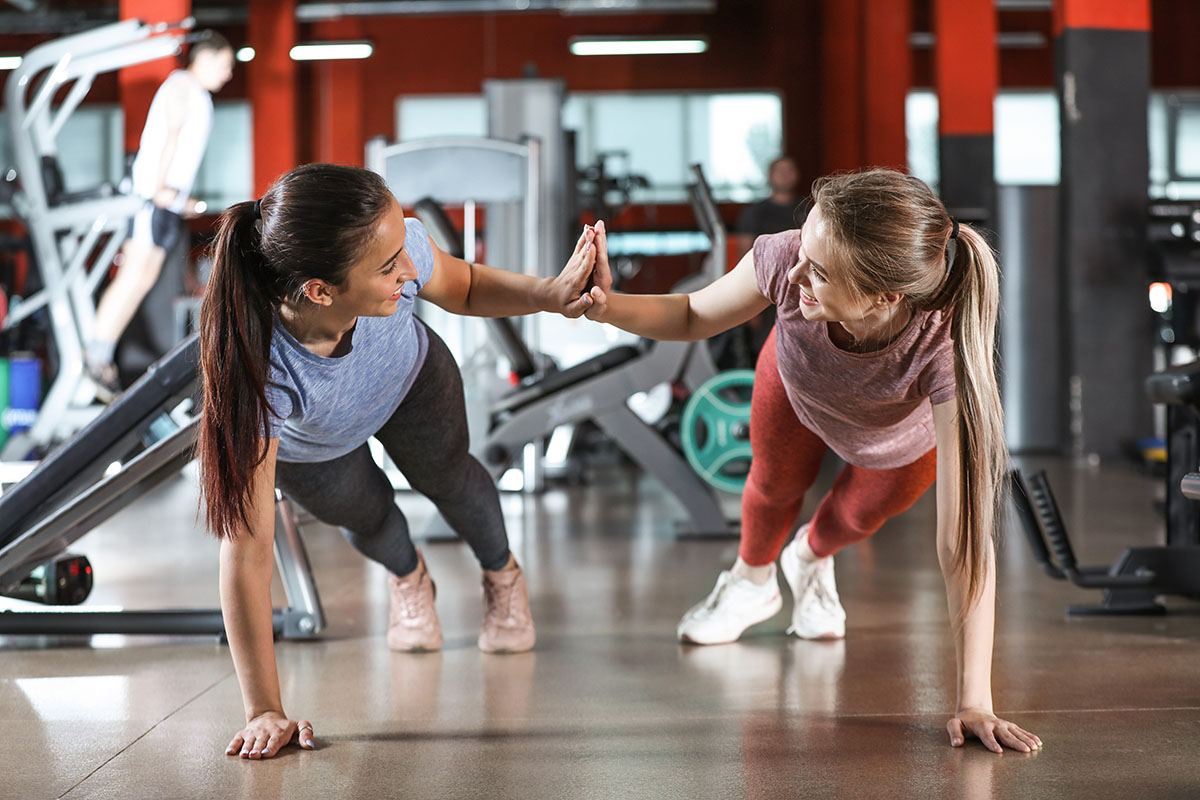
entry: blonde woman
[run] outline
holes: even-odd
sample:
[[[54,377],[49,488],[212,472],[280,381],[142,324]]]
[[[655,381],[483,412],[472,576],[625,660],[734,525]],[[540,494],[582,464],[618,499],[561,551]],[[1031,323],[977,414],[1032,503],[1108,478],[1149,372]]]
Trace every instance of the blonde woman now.
[[[742,500],[742,533],[737,562],[721,574],[709,596],[686,613],[677,628],[681,640],[697,644],[732,643],[749,627],[773,617],[783,606],[774,564],[777,558],[794,597],[791,633],[811,639],[844,637],[845,617],[834,582],[833,553],[874,534],[886,520],[909,508],[936,480],[938,557],[944,577],[958,656],[958,709],[946,727],[952,746],[976,736],[991,750],[1036,751],[1040,738],[993,713],[991,681],[995,594],[994,529],[1007,456],[993,358],[999,273],[992,251],[979,232],[952,219],[938,197],[922,181],[892,170],[875,169],[819,179],[813,186],[813,208],[801,229],[760,237],[734,270],[704,289],[685,295],[625,295],[611,292],[603,225],[599,225],[596,277],[587,316],[654,339],[701,340],[742,323],[774,304],[778,321],[757,362],[750,427],[754,458]],[[814,515],[784,548],[827,448],[847,463]]]

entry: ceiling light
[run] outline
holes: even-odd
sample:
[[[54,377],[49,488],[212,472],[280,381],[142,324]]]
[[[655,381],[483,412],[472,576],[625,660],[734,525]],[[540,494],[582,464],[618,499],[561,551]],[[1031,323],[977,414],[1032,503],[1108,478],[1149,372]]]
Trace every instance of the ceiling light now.
[[[328,42],[320,43],[299,44],[291,48],[290,57],[296,61],[363,59],[370,57],[373,52],[373,46],[368,42]]]
[[[640,39],[624,37],[573,37],[570,43],[570,50],[573,54],[581,56],[610,55],[684,54],[704,53],[708,47],[708,41],[702,37],[690,37],[650,38]]]
[[[14,70],[21,64],[22,58],[21,56],[0,56],[0,70]]]
[[[237,50],[236,55],[236,60],[243,63],[251,61],[255,58],[256,52],[253,47],[246,46]]]

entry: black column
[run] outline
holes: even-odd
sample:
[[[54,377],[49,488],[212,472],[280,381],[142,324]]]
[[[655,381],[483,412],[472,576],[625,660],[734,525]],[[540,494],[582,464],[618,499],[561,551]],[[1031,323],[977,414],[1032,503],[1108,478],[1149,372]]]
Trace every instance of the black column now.
[[[1066,27],[1056,45],[1057,77],[1061,117],[1062,183],[1060,215],[1060,253],[1066,278],[1068,353],[1072,397],[1071,440],[1077,454],[1110,457],[1120,454],[1123,444],[1151,432],[1151,408],[1143,389],[1143,378],[1152,371],[1152,318],[1148,305],[1144,237],[1148,179],[1147,110],[1150,78],[1149,31]]]

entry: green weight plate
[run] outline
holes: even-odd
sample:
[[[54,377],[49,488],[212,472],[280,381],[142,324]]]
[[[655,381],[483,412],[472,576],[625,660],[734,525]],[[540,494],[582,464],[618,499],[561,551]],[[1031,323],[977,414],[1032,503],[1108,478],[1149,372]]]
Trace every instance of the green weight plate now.
[[[744,487],[752,454],[749,436],[751,397],[754,374],[753,370],[731,370],[718,374],[701,385],[686,403],[681,420],[681,436],[683,452],[688,462],[705,482],[722,491],[740,493]]]

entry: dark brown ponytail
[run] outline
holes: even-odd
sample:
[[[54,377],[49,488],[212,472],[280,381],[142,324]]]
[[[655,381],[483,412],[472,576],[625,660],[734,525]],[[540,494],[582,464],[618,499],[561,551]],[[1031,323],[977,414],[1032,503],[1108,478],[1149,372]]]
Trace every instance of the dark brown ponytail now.
[[[241,525],[249,526],[249,489],[253,472],[266,455],[269,408],[265,396],[275,303],[270,291],[262,285],[266,272],[257,241],[255,203],[243,202],[229,208],[220,217],[213,254],[214,266],[205,295],[200,318],[201,363],[204,404],[198,448],[209,529],[219,538],[231,535]]]

